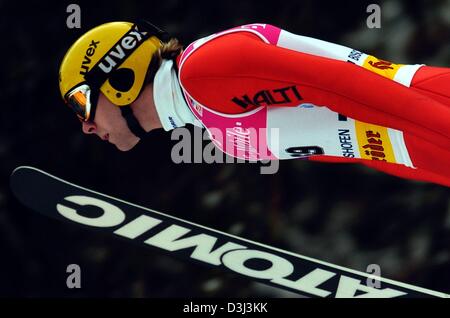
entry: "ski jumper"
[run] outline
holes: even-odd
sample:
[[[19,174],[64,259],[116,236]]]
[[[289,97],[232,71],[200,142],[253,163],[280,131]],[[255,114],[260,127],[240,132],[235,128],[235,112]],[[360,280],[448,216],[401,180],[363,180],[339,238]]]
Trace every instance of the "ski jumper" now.
[[[219,149],[232,156],[251,160],[300,158],[314,161],[358,163],[404,178],[433,182],[450,187],[450,69],[420,65],[402,65],[388,62],[347,47],[307,37],[296,35],[267,24],[252,24],[235,28],[200,39],[188,46],[178,59],[179,79],[184,96],[191,111],[209,132],[212,140]]]

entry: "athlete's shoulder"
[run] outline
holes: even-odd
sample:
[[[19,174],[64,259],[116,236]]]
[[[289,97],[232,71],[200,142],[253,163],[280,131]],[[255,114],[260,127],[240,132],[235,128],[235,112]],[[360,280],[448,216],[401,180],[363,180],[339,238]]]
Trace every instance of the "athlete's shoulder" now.
[[[250,110],[240,107],[232,102],[233,97],[233,93],[242,91],[245,79],[241,76],[251,74],[250,51],[249,42],[262,40],[257,35],[247,32],[231,32],[213,38],[203,43],[199,43],[197,47],[180,60],[179,74],[179,78],[183,88],[190,96],[200,103],[221,112],[228,113],[240,113]]]
[[[257,34],[246,32],[237,32],[244,29],[238,28],[234,28],[229,30],[223,31],[198,40],[189,46],[180,61],[182,74],[181,75],[184,79],[214,74],[225,69],[232,71],[231,67],[241,60],[238,58],[241,57],[245,51],[246,44],[253,41],[263,41]],[[226,68],[216,68],[220,65],[226,65]]]

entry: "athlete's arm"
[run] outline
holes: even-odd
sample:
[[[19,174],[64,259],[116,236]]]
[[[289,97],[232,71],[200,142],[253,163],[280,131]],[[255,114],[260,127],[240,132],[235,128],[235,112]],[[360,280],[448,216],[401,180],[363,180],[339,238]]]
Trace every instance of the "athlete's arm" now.
[[[184,64],[180,79],[193,98],[224,113],[240,113],[261,106],[296,106],[300,103],[294,98],[281,105],[261,102],[255,105],[249,104],[244,107],[235,102],[236,98],[253,97],[262,91],[272,92],[295,85],[304,102],[327,107],[334,111],[358,120],[396,129],[412,134],[429,141],[445,149],[450,149],[450,106],[445,104],[445,98],[439,101],[427,95],[360,67],[342,60],[300,52],[265,43],[257,36],[249,33],[239,32],[217,37],[193,53]]]

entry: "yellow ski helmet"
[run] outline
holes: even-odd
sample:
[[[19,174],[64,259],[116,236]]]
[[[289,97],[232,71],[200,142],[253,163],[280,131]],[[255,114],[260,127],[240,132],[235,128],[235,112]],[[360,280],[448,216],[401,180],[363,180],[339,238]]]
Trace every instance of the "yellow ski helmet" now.
[[[129,115],[131,111],[128,106],[137,99],[141,91],[154,54],[168,38],[167,34],[153,25],[144,20],[134,24],[129,22],[112,22],[103,24],[90,30],[79,38],[68,50],[62,61],[59,72],[59,85],[61,94],[67,105],[73,109],[81,121],[93,121],[97,102],[100,91],[114,104],[121,107],[123,115]]]

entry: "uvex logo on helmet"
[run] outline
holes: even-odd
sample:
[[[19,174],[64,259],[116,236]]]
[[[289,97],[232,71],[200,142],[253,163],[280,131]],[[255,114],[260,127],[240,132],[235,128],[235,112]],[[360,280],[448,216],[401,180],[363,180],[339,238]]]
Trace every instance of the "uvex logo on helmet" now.
[[[146,40],[146,32],[141,32],[135,27],[123,37],[113,49],[109,51],[103,59],[98,66],[103,72],[107,74],[111,72],[119,62],[119,64],[130,55],[125,52],[131,51],[137,47],[142,42]]]
[[[91,63],[91,58],[94,54],[98,44],[100,44],[100,41],[98,41],[92,40],[87,50],[86,51],[83,62],[82,62],[80,74],[84,76],[86,75],[89,70],[89,66]]]

